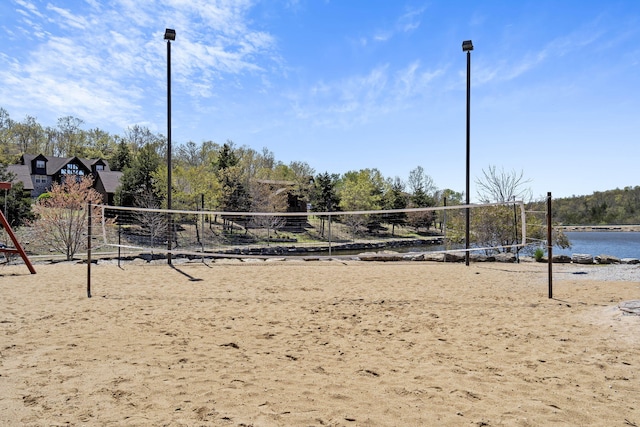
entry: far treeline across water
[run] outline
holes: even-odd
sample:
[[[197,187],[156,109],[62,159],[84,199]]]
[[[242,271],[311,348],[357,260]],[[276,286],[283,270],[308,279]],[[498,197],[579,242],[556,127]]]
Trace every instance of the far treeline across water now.
[[[640,186],[634,186],[594,193],[589,195],[558,199],[554,199],[552,205],[554,222],[566,225],[640,225]]]

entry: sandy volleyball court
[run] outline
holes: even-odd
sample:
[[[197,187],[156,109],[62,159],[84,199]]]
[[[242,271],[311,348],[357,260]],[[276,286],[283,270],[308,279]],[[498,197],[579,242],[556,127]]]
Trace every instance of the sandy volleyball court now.
[[[377,263],[333,260],[310,262],[223,262],[210,264],[158,265],[93,265],[93,299],[86,298],[86,266],[74,264],[36,265],[39,274],[31,276],[24,266],[0,266],[0,424],[10,426],[112,425],[117,426],[421,426],[431,425],[506,426],[581,425],[640,426],[640,316],[623,316],[616,306],[620,301],[640,299],[640,282],[589,281],[589,274],[573,275],[569,266],[556,269],[554,299],[547,299],[546,265],[538,264],[448,264],[417,262]]]

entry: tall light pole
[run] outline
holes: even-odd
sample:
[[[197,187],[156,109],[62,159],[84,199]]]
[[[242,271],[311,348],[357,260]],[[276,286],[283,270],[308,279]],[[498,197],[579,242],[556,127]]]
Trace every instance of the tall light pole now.
[[[465,262],[466,266],[469,266],[470,254],[469,255],[470,225],[470,209],[468,206],[470,203],[470,90],[471,52],[473,49],[473,45],[471,40],[467,40],[462,42],[462,50],[467,53],[467,85],[466,108],[466,192],[466,217],[465,240]]]
[[[171,41],[175,41],[176,33],[174,29],[167,28],[165,31],[164,38],[167,42],[167,134],[167,205],[167,209],[172,210],[172,146],[171,123]],[[167,239],[167,261],[170,266],[172,263],[171,249],[172,247],[172,219],[169,212],[167,226],[168,226]]]

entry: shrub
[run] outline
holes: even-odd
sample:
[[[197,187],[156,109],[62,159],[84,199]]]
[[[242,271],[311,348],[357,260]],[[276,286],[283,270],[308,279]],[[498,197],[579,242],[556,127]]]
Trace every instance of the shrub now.
[[[538,262],[542,262],[542,261],[544,257],[544,250],[541,248],[537,248],[534,253],[534,257],[537,263]]]

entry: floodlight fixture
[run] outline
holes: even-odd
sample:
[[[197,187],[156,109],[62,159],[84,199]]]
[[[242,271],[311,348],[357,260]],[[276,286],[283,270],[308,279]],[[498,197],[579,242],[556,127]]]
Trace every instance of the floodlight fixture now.
[[[462,42],[462,48],[463,52],[473,51],[473,45],[471,40],[467,40]]]
[[[166,28],[164,38],[165,40],[174,41],[175,41],[176,33],[177,32],[173,29]]]

